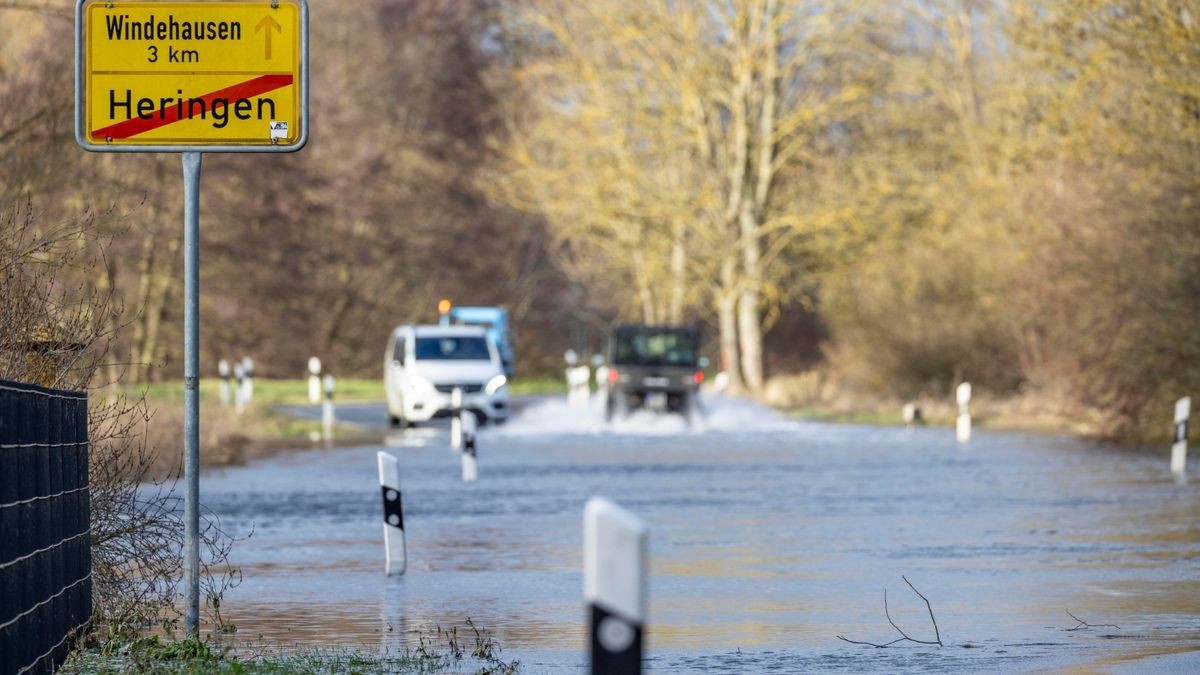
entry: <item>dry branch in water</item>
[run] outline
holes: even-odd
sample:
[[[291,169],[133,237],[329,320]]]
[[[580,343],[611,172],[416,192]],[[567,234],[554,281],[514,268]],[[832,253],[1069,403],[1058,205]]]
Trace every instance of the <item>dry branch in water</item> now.
[[[1092,628],[1109,627],[1120,630],[1120,627],[1114,624],[1091,624],[1079,618],[1068,610],[1064,610],[1070,617],[1078,622],[1077,626],[1063,630],[1068,632]]]
[[[897,625],[891,617],[888,605],[886,587],[884,591],[884,603],[885,615],[889,623],[903,637],[884,643],[852,640],[840,635],[836,638],[849,643],[872,646],[878,648],[884,648],[902,642],[910,642],[918,644],[944,646],[940,634],[930,602],[903,574],[902,578],[912,591],[925,602],[935,633],[935,641],[920,640],[913,638]]]

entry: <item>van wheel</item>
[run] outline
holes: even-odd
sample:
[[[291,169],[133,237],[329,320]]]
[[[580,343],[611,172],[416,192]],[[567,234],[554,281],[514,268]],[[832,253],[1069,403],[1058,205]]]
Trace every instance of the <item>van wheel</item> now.
[[[399,417],[389,414],[389,426],[393,428],[398,428],[402,427],[402,421]]]

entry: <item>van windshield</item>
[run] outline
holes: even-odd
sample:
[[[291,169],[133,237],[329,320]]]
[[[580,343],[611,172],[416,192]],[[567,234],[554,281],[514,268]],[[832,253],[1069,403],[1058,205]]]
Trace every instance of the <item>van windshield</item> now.
[[[415,342],[415,359],[420,360],[476,360],[491,361],[491,356],[485,337],[446,336],[444,337],[418,337]]]

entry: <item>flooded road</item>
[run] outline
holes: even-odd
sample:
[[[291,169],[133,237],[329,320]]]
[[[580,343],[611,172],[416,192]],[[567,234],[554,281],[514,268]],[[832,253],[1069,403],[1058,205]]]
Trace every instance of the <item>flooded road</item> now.
[[[388,433],[382,406],[357,406],[345,415],[381,434],[380,446],[302,452],[202,475],[202,501],[233,533],[255,532],[233,552],[246,580],[224,599],[223,612],[244,639],[281,644],[337,644],[385,648],[410,645],[435,626],[462,626],[468,617],[492,630],[505,652],[532,673],[579,669],[584,665],[584,608],[581,597],[582,505],[592,494],[608,497],[643,517],[651,527],[648,665],[652,672],[728,672],[1040,670],[1048,669],[1200,671],[1200,479],[1178,484],[1168,472],[1167,455],[1147,457],[1068,438],[981,432],[961,447],[948,429],[905,429],[793,422],[741,400],[709,399],[703,429],[687,430],[679,419],[636,416],[608,430],[598,409],[574,410],[555,398],[530,403],[509,425],[481,430],[478,484],[464,484],[444,426]],[[401,464],[410,569],[401,577],[384,577],[380,503],[375,454],[381,448],[396,454]],[[917,639],[934,638],[925,604],[906,587],[902,574],[930,599],[945,647],[900,644],[886,650],[848,644],[836,637],[885,643],[899,636],[883,615],[884,588],[894,621]],[[1089,623],[1120,626],[1080,628],[1066,611]]]

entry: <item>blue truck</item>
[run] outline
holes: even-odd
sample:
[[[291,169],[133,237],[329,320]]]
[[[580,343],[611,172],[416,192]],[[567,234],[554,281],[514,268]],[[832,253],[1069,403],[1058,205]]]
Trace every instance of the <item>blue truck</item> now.
[[[449,301],[442,301],[439,307],[440,325],[467,325],[483,327],[487,335],[497,347],[507,378],[513,378],[515,361],[511,325],[508,312],[504,307],[484,306],[450,306]]]

